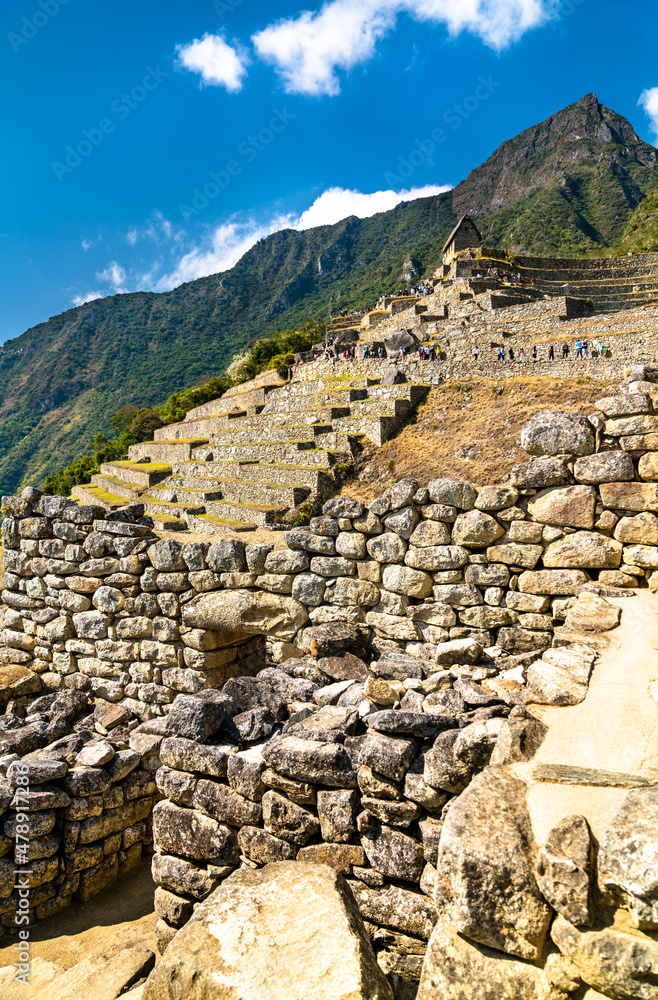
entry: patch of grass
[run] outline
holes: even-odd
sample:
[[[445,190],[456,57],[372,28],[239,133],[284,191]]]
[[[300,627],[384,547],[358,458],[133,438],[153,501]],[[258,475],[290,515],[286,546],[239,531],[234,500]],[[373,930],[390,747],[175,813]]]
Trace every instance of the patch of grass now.
[[[552,409],[585,414],[591,413],[596,400],[619,392],[619,383],[602,375],[600,379],[588,378],[565,380],[534,376],[505,379],[503,395],[498,395],[499,382],[483,378],[462,379],[458,382],[449,381],[431,391],[396,437],[379,449],[367,441],[355,464],[354,476],[344,484],[341,493],[369,502],[387,488],[394,468],[396,479],[415,478],[422,487],[431,479],[445,477],[467,480],[478,486],[502,482],[514,464],[529,460],[519,443],[521,428],[535,412]]]

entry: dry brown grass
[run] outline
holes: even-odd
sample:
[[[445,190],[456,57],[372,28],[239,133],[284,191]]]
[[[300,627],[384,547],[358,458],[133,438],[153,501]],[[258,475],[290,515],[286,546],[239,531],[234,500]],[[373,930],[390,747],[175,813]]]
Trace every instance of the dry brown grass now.
[[[399,434],[380,448],[367,444],[359,459],[355,477],[344,485],[342,493],[368,502],[382,493],[390,481],[411,476],[424,486],[431,478],[450,477],[465,479],[477,485],[498,483],[510,472],[512,465],[528,459],[519,444],[521,428],[535,412],[550,409],[591,414],[595,400],[619,391],[619,380],[595,380],[584,376],[576,379],[562,380],[553,378],[523,377],[495,380],[476,377],[450,381],[431,391]]]

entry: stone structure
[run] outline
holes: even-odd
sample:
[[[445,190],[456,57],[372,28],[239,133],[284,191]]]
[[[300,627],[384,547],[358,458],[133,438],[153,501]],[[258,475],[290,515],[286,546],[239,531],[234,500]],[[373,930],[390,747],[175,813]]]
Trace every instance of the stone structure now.
[[[513,468],[506,483],[479,488],[457,480],[400,481],[368,507],[344,496],[330,499],[309,527],[288,532],[284,551],[224,538],[212,544],[157,539],[139,504],[111,513],[27,489],[21,498],[3,498],[4,619],[0,698],[0,805],[5,812],[0,872],[7,875],[2,923],[11,928],[17,902],[7,878],[22,861],[18,836],[27,824],[33,871],[32,920],[66,906],[75,892],[84,900],[132,866],[153,837],[159,943],[163,949],[203,900],[238,868],[254,869],[276,860],[328,864],[345,876],[362,917],[376,931],[377,960],[400,995],[430,997],[439,989],[457,997],[460,982],[513,982],[516,995],[556,1000],[584,981],[612,997],[646,996],[626,983],[651,968],[653,939],[623,934],[594,924],[590,843],[583,823],[563,821],[537,855],[525,806],[524,787],[509,766],[531,758],[545,734],[533,705],[578,705],[586,696],[591,671],[620,613],[605,597],[658,583],[658,421],[653,398],[658,370],[640,364],[629,369],[629,393],[601,400],[590,418],[552,411],[536,415],[524,428],[521,442],[533,459]],[[605,840],[600,886],[645,928],[655,928],[655,882],[627,847],[638,817],[652,816],[654,789],[634,793]],[[19,800],[21,764],[27,766],[31,790],[28,808]],[[658,834],[642,819],[643,852],[651,857]],[[613,948],[624,973],[613,973],[596,958]],[[559,957],[544,958],[550,922]]]
[[[482,244],[482,237],[476,225],[468,215],[464,215],[461,219],[448,238],[443,248],[442,253],[443,266],[449,265],[457,256],[462,250],[479,248]]]
[[[29,914],[29,922],[50,918],[69,906],[73,899],[86,902],[140,864],[143,852],[152,852],[151,815],[156,793],[155,772],[160,765],[157,753],[158,739],[146,734],[130,733],[124,724],[130,713],[99,701],[95,709],[85,694],[72,688],[54,695],[43,695],[30,703],[28,719],[15,701],[11,715],[0,717],[4,723],[13,718],[15,725],[0,729],[0,887],[0,936],[25,924],[20,915]],[[26,872],[22,882],[16,879],[17,871]],[[109,735],[101,719],[111,728]],[[107,735],[99,739],[101,729]]]

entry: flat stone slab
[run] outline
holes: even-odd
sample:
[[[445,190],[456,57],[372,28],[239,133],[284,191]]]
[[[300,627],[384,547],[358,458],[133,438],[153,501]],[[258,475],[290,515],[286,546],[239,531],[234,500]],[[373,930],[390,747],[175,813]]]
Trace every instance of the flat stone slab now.
[[[654,777],[646,777],[626,773],[555,764],[543,764],[535,767],[532,772],[532,778],[537,781],[559,784],[582,785],[629,788],[654,786],[658,785],[658,774]]]

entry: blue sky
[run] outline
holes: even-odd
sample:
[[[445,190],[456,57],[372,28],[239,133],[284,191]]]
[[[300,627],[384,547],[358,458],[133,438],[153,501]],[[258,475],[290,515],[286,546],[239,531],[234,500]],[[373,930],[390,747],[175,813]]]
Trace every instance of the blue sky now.
[[[627,116],[644,139],[658,143],[658,71],[655,58],[658,16],[655,0],[633,0],[632,17],[622,17],[616,0],[326,0],[309,0],[306,11],[294,0],[93,0],[5,0],[0,13],[0,82],[3,92],[2,214],[0,224],[1,342],[89,297],[139,289],[165,290],[190,279],[227,268],[257,239],[278,228],[321,224],[389,208],[410,191],[417,197],[455,184],[505,140],[593,90],[606,105]],[[447,139],[432,150],[431,133],[443,127]]]

